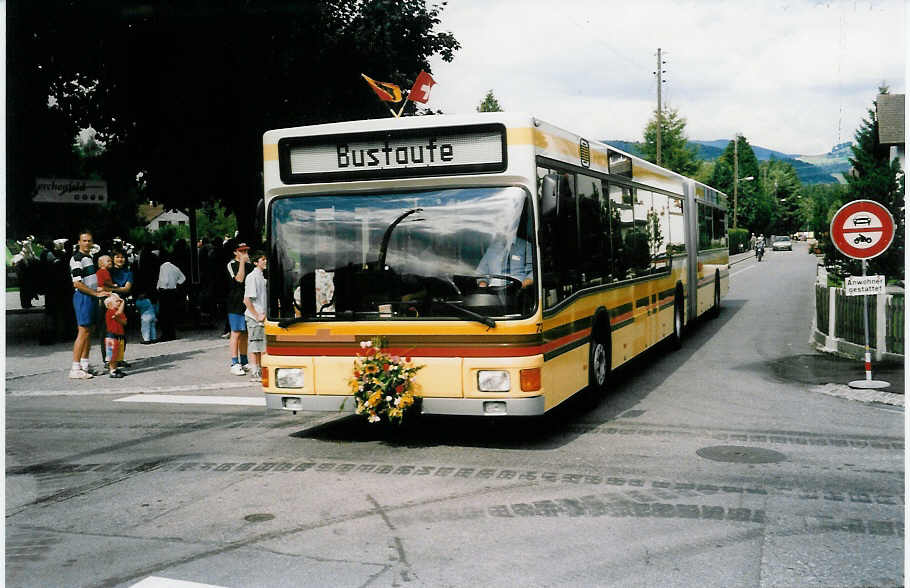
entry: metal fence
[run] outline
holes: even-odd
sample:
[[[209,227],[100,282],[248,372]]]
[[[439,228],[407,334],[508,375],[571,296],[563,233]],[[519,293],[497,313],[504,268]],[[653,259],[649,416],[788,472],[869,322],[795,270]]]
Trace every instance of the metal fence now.
[[[831,288],[816,284],[816,330],[832,339],[846,341],[862,347],[865,343],[863,316],[863,296],[847,296],[842,288]],[[904,355],[904,293],[893,293],[869,297],[868,311],[869,341],[870,347],[880,351],[900,355]]]
[[[894,353],[904,355],[904,303],[905,299],[903,295],[892,295],[888,297],[886,305],[886,315],[887,319],[886,328],[886,349]]]

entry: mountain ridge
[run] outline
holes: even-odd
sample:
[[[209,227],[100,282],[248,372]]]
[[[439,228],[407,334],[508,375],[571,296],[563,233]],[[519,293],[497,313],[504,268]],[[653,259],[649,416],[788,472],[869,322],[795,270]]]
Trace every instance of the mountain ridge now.
[[[844,183],[843,174],[849,172],[851,166],[848,159],[852,154],[849,149],[852,143],[846,142],[833,147],[831,151],[825,154],[812,155],[790,154],[760,146],[750,145],[758,161],[779,160],[791,164],[794,168],[801,182],[805,184]],[[701,161],[713,161],[721,156],[731,141],[730,139],[707,140],[689,140],[686,145],[695,150],[697,159]],[[619,140],[603,140],[603,142],[639,157],[643,154],[638,148],[639,142]]]

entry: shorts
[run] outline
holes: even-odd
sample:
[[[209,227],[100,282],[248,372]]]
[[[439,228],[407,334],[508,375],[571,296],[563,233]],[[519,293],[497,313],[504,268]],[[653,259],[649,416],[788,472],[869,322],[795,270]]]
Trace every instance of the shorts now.
[[[229,326],[231,331],[237,331],[246,332],[247,328],[245,320],[245,315],[242,314],[228,313]]]
[[[265,352],[265,348],[264,325],[252,318],[245,316],[248,335],[247,351],[251,353],[260,353]]]
[[[106,356],[110,362],[119,362],[123,360],[124,352],[125,351],[124,347],[125,340],[124,336],[108,333],[106,334],[105,341]]]
[[[90,296],[79,291],[75,291],[73,295],[73,305],[75,310],[77,325],[84,327],[93,327],[98,321],[99,307],[97,298]]]

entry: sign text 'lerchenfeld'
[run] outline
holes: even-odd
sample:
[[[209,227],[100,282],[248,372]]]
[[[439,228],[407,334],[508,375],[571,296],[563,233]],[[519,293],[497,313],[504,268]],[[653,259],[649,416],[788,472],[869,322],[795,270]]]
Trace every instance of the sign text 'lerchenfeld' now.
[[[436,138],[431,138],[424,144],[401,146],[391,145],[388,141],[384,141],[383,146],[364,149],[351,148],[349,144],[338,144],[336,148],[337,152],[338,168],[343,169],[351,167],[384,167],[396,165],[431,164],[441,162],[445,163],[453,161],[455,157],[454,146],[450,143],[437,143]]]

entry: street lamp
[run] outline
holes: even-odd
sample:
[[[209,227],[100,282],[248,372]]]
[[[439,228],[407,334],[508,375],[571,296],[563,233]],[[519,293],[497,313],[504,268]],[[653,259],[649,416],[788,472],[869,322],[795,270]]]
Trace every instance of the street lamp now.
[[[737,179],[734,183],[734,217],[733,228],[736,229],[737,227],[737,212],[738,190],[738,186],[739,182],[751,181],[754,180],[754,176],[749,176]]]

